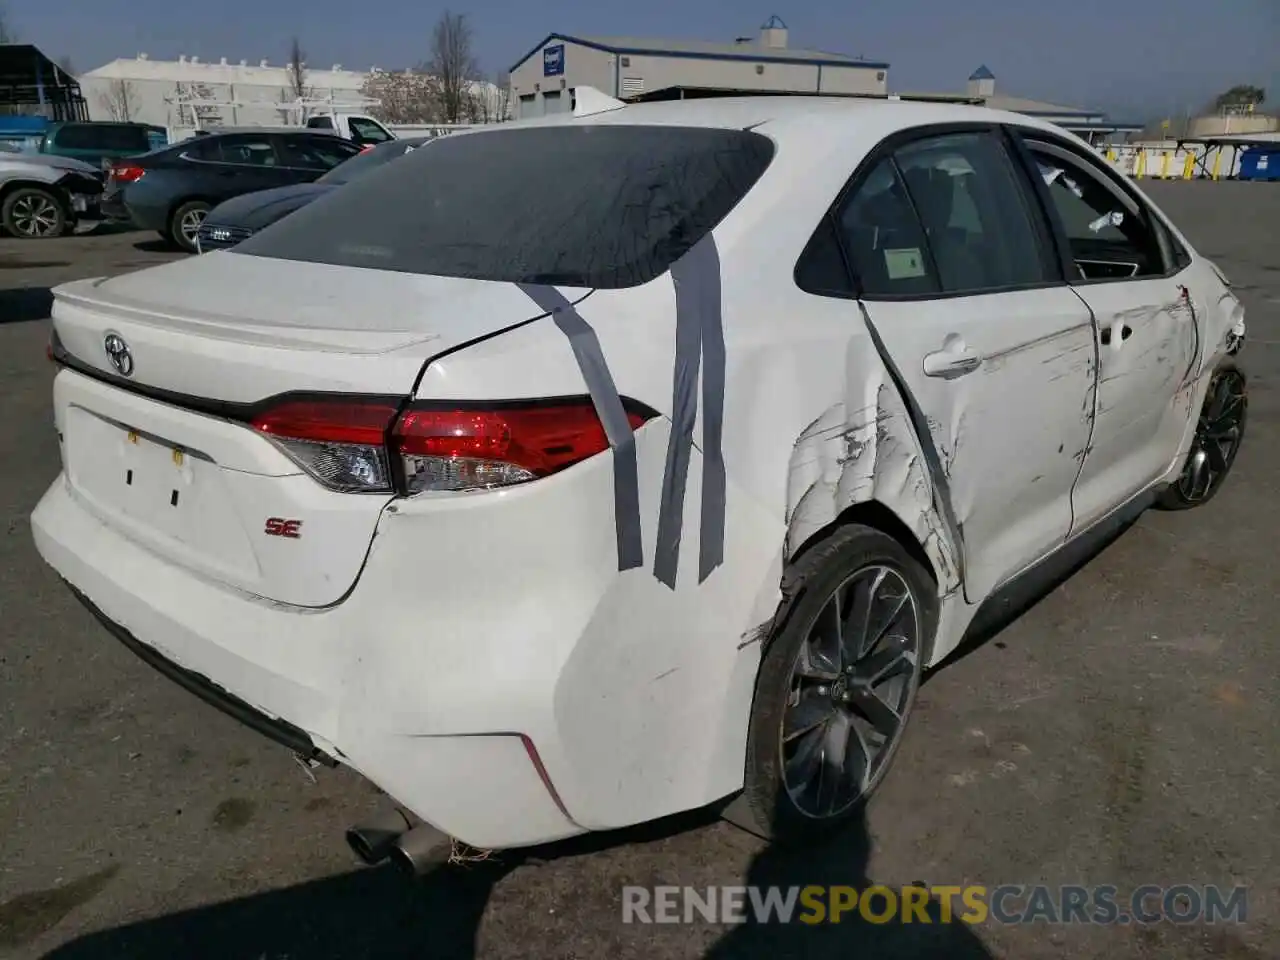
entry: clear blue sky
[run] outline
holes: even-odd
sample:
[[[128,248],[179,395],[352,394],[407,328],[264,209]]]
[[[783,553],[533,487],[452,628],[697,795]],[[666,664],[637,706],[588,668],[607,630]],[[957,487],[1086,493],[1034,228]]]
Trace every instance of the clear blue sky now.
[[[609,4],[578,0],[475,0],[450,6],[472,20],[476,56],[485,72],[504,70],[549,32],[731,41],[736,36],[751,34],[774,12],[790,27],[791,45],[864,56],[889,62],[892,89],[958,91],[978,64],[989,64],[1003,93],[1069,104],[1151,114],[1195,108],[1236,82],[1266,86],[1273,104],[1280,103],[1280,0],[895,0],[786,0],[766,0],[758,10],[730,0],[652,0]],[[446,6],[427,0],[135,0],[0,0],[11,29],[56,59],[68,55],[79,71],[143,50],[156,60],[184,54],[210,59],[285,61],[292,34],[299,35],[312,67],[340,64],[351,69],[407,67],[427,58],[432,26]]]

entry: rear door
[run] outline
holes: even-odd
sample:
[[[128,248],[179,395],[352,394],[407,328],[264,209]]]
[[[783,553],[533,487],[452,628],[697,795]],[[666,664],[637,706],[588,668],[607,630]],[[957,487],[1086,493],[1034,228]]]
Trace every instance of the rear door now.
[[[200,172],[202,193],[214,203],[250,192],[288,185],[297,182],[296,174],[284,167],[273,135],[245,133],[225,135],[207,139],[187,154]]]
[[[888,141],[863,165],[834,221],[866,312],[889,367],[913,402],[917,429],[963,545],[966,595],[973,602],[1064,542],[1071,527],[1071,493],[1088,438],[1093,389],[1094,335],[1089,311],[1065,283],[1028,181],[1011,157],[1003,133],[989,126],[915,130]]]
[[[1187,409],[1174,404],[1174,397],[1196,370],[1197,339],[1189,258],[1174,251],[1172,237],[1160,228],[1157,216],[1103,164],[1066,140],[1025,129],[1024,140],[1039,169],[1043,194],[1068,257],[1071,285],[1094,313],[1099,332],[1099,375],[1094,431],[1074,497],[1076,528],[1082,530],[1165,474],[1177,453],[1187,422]]]
[[[347,160],[361,152],[361,148],[350,142],[332,135],[285,134],[277,137],[276,143],[282,167],[299,183],[312,181]]]

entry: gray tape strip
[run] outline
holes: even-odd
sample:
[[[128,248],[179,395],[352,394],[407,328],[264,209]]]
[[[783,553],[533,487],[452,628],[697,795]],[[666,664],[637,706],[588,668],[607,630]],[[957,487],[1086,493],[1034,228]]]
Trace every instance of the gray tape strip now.
[[[676,584],[688,466],[693,444],[693,433],[698,414],[697,391],[700,364],[705,363],[702,375],[703,427],[703,466],[699,558],[699,583],[723,562],[726,484],[722,445],[725,375],[725,350],[722,321],[720,262],[713,238],[709,233],[671,267],[676,299],[676,336],[671,419],[673,425],[665,463],[654,563],[654,577],[674,590]]]
[[[619,570],[623,571],[643,566],[643,549],[639,503],[637,458],[633,431],[594,330],[581,317],[570,302],[556,288],[518,283],[521,290],[541,308],[551,314],[557,326],[568,338],[597,414],[600,419],[611,447],[613,456],[615,522]]]

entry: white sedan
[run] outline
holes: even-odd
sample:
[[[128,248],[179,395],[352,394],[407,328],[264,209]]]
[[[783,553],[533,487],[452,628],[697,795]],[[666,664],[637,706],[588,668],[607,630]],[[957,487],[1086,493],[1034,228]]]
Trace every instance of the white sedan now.
[[[1078,549],[1151,504],[1184,509],[1211,499],[1227,477],[1245,429],[1245,380],[1232,358],[1244,339],[1243,309],[1223,277],[1138,190],[1071,134],[1024,116],[962,106],[808,98],[744,98],[638,105],[454,136],[310,205],[231,250],[54,291],[55,410],[64,468],[32,516],[38,550],[119,638],[170,676],[313,760],[350,766],[384,789],[400,811],[384,835],[441,833],[482,849],[525,845],[628,825],[731,798],[729,817],[779,841],[853,817],[889,768],[924,670],[951,654],[976,619],[1078,558]],[[374,839],[361,850],[376,861],[392,847]]]

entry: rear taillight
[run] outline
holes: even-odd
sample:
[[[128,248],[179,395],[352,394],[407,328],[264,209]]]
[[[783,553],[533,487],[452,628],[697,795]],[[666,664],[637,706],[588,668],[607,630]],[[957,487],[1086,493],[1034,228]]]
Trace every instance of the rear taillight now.
[[[436,404],[413,406],[400,417],[392,431],[391,446],[403,467],[406,492],[411,494],[429,490],[465,490],[507,486],[550,475],[609,449],[606,433],[589,397],[515,405],[474,405],[444,407]],[[627,414],[631,430],[638,429],[649,417],[633,409]]]
[[[402,411],[396,398],[316,398],[284,400],[253,417],[252,426],[266,435],[299,466],[327,488],[345,492],[399,492],[410,495],[426,491],[458,491],[509,486],[553,474],[608,449],[608,438],[589,398],[513,403],[417,404]],[[626,418],[634,431],[653,415],[629,404]]]
[[[131,164],[115,164],[109,168],[109,178],[118,183],[126,184],[135,182],[142,178],[146,172],[144,168]]]
[[[381,399],[312,398],[284,401],[255,416],[251,422],[253,427],[270,437],[284,453],[326,488],[344,492],[392,492],[393,486],[386,443],[387,433],[400,407],[396,401]]]

